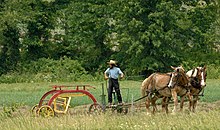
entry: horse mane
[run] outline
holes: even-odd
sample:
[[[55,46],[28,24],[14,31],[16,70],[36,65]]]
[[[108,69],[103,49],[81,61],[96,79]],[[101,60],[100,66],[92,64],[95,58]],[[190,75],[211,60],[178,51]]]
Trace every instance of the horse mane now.
[[[179,72],[182,74],[183,84],[181,85],[185,85],[184,86],[189,83],[189,79],[188,79],[186,74],[183,72]]]
[[[164,73],[156,72],[158,73],[154,73],[156,74],[169,76],[173,73],[172,72]]]

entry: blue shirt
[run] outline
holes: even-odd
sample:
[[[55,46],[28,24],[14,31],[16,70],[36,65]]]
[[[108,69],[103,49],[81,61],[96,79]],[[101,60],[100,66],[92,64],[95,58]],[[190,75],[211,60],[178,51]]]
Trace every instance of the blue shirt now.
[[[123,74],[121,70],[119,70],[121,69],[117,67],[113,67],[112,69],[109,68],[105,71],[106,75],[107,73],[109,78],[118,79],[119,73],[120,75]]]

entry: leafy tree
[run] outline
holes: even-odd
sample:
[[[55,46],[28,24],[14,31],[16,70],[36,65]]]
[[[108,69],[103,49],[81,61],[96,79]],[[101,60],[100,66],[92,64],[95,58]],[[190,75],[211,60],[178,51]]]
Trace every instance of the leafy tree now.
[[[115,59],[120,63],[121,67],[128,75],[144,73],[149,74],[156,71],[167,72],[170,65],[176,66],[182,64],[186,67],[189,68],[206,63],[211,63],[219,57],[219,39],[218,34],[219,30],[219,2],[216,0],[177,0],[173,1],[163,0],[104,0],[46,0],[2,0],[0,4],[0,43],[1,47],[0,52],[2,73],[15,69],[18,62],[25,62],[26,64],[34,60],[38,62],[38,59],[43,58],[54,60],[59,60],[63,57],[67,57],[73,60],[79,61],[86,70],[92,73],[98,71],[102,72],[104,70],[106,61],[110,59]]]
[[[66,46],[69,56],[80,61],[86,69],[92,71],[92,70],[96,70],[101,63],[106,60],[106,57],[109,57],[111,53],[104,43],[105,42],[103,42],[106,36],[106,34],[109,29],[109,28],[106,21],[106,7],[107,1],[103,2],[104,1],[93,1],[90,0],[86,1],[75,1],[70,4],[68,10],[67,9],[65,13],[66,27],[65,25],[66,36],[64,41],[67,46]]]
[[[153,71],[166,71],[170,65],[179,65],[185,61],[191,60],[196,56],[204,52],[204,50],[208,51],[209,44],[206,40],[210,35],[204,30],[208,30],[212,24],[216,19],[216,12],[216,5],[211,2],[201,6],[197,1],[167,1],[163,0],[159,1],[142,1],[140,2],[135,0],[127,2],[121,1],[115,2],[118,4],[113,4],[113,8],[117,9],[112,17],[116,21],[115,25],[113,29],[117,35],[118,47],[118,51],[115,52],[113,57],[122,61],[122,64],[127,67],[127,72],[133,73],[137,73],[145,70],[151,73]],[[200,62],[199,59],[193,59],[194,62]],[[190,52],[197,52],[196,54]]]
[[[11,26],[6,23],[7,28],[5,29],[3,34],[4,38],[4,42],[1,46],[0,59],[1,59],[0,70],[0,74],[2,74],[15,69],[18,62],[20,58],[19,49],[20,45],[19,38],[19,33],[17,28]]]
[[[50,40],[52,38],[51,34],[51,30],[54,29],[54,21],[55,21],[54,17],[53,12],[55,12],[55,8],[51,5],[54,5],[50,2],[44,1],[34,1],[34,2],[29,4],[29,5],[34,13],[33,16],[33,18],[28,21],[27,22],[27,33],[24,38],[24,44],[23,49],[26,50],[24,54],[24,58],[27,60],[35,60],[44,57],[49,57],[51,51],[47,51],[51,49],[51,46],[52,44]]]

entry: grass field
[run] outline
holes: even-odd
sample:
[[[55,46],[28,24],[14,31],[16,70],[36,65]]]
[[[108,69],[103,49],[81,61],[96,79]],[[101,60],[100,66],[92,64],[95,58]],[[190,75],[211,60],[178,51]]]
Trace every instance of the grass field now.
[[[26,105],[31,106],[38,103],[42,95],[46,92],[50,90],[51,90],[51,86],[56,85],[71,85],[84,84],[88,84],[93,86],[97,88],[95,89],[90,89],[91,93],[100,101],[101,90],[102,84],[106,85],[106,82],[78,82],[76,83],[24,83],[4,84],[0,84],[0,93],[1,99],[0,106],[7,105],[12,105],[16,103],[22,104]],[[207,87],[205,88],[204,97],[201,97],[201,101],[206,102],[212,102],[216,101],[220,99],[220,93],[219,95],[220,90],[219,83],[220,85],[220,80],[208,80],[207,83]],[[136,99],[140,97],[140,90],[141,82],[137,81],[121,81],[120,83],[123,96],[124,100],[127,100],[127,89],[123,89],[125,88],[129,88],[129,96],[128,100],[131,101],[132,94],[134,99]],[[106,91],[106,86],[105,89]]]
[[[73,85],[73,83],[30,83],[0,84],[0,94],[1,98],[0,107],[1,107],[0,114],[0,129],[4,130],[13,129],[22,129],[20,130],[29,129],[96,129],[179,129],[211,129],[215,130],[220,128],[220,101],[220,90],[219,83],[220,85],[220,80],[212,80],[208,79],[207,82],[207,87],[205,88],[204,97],[200,97],[200,100],[198,104],[198,108],[196,113],[192,113],[186,110],[188,109],[185,103],[184,112],[175,115],[159,112],[154,115],[147,115],[146,111],[131,112],[126,115],[119,114],[110,112],[103,114],[98,115],[78,114],[69,114],[51,118],[35,117],[31,116],[29,111],[32,106],[38,103],[42,95],[46,92],[51,89],[49,86],[56,85]],[[128,99],[127,98],[127,89],[123,88],[129,88],[129,96],[128,100],[131,101],[132,96],[136,99],[140,97],[140,88],[141,82],[135,81],[120,81],[124,100]],[[77,82],[76,84],[89,84],[96,87],[96,89],[90,91],[100,102],[101,87],[102,83],[107,84],[104,82]],[[82,99],[77,98],[72,101],[71,106],[81,105],[86,104],[91,102],[88,98]]]

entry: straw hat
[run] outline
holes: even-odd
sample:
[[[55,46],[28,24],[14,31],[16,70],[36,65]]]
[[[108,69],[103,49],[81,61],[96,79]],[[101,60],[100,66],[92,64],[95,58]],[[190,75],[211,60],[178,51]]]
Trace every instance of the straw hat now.
[[[106,63],[117,66],[116,61],[112,60],[111,59],[110,61]]]

